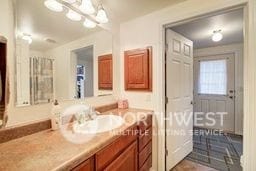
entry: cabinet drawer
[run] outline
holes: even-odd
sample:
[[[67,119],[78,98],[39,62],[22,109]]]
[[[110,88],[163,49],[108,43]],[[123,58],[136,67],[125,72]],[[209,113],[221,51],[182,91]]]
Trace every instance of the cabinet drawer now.
[[[143,148],[147,145],[152,138],[152,127],[151,127],[145,131],[144,134],[140,135],[139,138],[139,152],[141,152]]]
[[[140,171],[149,171],[149,170],[152,166],[152,153],[147,159],[145,163],[143,165],[139,170]]]
[[[93,157],[89,159],[88,159],[73,169],[71,170],[74,171],[94,171],[94,158]]]
[[[106,171],[137,171],[137,143],[136,141],[132,144],[122,153],[108,166],[103,170]]]
[[[152,151],[152,141],[150,141],[146,146],[139,154],[139,168],[141,168],[149,156],[151,155]]]
[[[150,127],[152,127],[152,115],[148,115],[146,119],[145,120],[140,122],[139,124],[139,128],[140,132],[143,132],[141,133],[145,132],[146,129]]]
[[[135,134],[137,126],[135,125],[124,132],[124,135],[122,135],[112,143],[106,147],[102,150],[95,154],[97,155],[95,156],[96,162],[96,170],[102,170],[110,163],[121,153],[122,153],[124,149],[128,146],[134,141],[136,140],[137,136],[137,134]]]

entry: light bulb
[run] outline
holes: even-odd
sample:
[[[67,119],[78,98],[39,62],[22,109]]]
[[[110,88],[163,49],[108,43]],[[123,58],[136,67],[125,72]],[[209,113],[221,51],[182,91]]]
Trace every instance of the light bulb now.
[[[212,41],[217,42],[221,40],[222,40],[223,36],[221,33],[221,30],[217,31],[214,31],[212,37]]]
[[[83,24],[85,27],[90,28],[95,28],[96,27],[96,23],[86,18]]]
[[[44,3],[45,6],[49,9],[56,12],[60,12],[63,11],[63,7],[60,3],[55,0],[46,0]]]
[[[72,10],[68,10],[70,11],[66,14],[66,17],[74,21],[80,21],[81,19],[81,15],[76,12]]]
[[[72,4],[76,2],[76,0],[62,0],[70,4]]]
[[[31,36],[27,34],[23,34],[22,39],[25,40],[30,44],[32,43],[32,37]]]
[[[107,15],[104,9],[102,8],[104,7],[100,7],[96,16],[96,20],[101,23],[107,23],[108,21]]]
[[[80,10],[85,13],[90,15],[91,14],[95,13],[95,10],[92,4],[91,0],[82,0],[82,3],[79,7]]]

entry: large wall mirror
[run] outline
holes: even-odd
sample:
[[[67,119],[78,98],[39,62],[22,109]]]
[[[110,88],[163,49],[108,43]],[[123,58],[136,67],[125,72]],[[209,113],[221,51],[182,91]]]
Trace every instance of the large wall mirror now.
[[[63,12],[54,12],[45,7],[44,0],[15,0],[16,26],[16,51],[15,55],[16,61],[16,106],[25,106],[50,103],[55,99],[62,100],[81,99],[98,96],[108,95],[112,94],[112,34],[98,26],[91,28],[87,27],[93,27],[93,23],[83,23],[86,19],[84,15],[80,15],[81,21],[72,21],[79,18],[69,19],[66,15],[70,10],[64,7]]]

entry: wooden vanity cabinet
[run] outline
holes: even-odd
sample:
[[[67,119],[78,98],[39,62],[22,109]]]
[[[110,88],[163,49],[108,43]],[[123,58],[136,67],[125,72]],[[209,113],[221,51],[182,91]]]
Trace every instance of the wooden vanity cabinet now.
[[[119,137],[110,144],[105,147],[99,151],[92,157],[73,169],[75,171],[148,171],[152,166],[152,115],[148,115],[145,121],[146,123],[144,125],[144,121],[134,125],[129,128]]]
[[[94,157],[92,157],[88,159],[73,169],[71,170],[74,171],[95,171]]]
[[[134,143],[136,143],[136,147],[137,145],[137,128],[136,124],[125,131],[123,135],[122,135],[109,145],[103,149],[96,153],[95,157],[96,163],[95,161],[97,171],[101,171],[108,167],[109,166],[113,164],[111,163],[116,161],[115,160],[124,153],[125,153],[125,149],[130,145]],[[127,159],[122,158],[118,160],[129,160],[129,158]],[[124,164],[129,161],[123,161]],[[124,166],[120,166],[118,167],[122,167]],[[129,170],[132,171],[134,170]]]
[[[108,54],[108,55],[99,56],[98,59],[98,88],[101,90],[112,90],[112,81],[113,77],[112,64],[112,54]]]
[[[137,49],[125,51],[124,56],[125,80],[125,90],[140,91],[152,91],[152,47],[146,47],[148,48]]]
[[[103,170],[106,171],[137,171],[137,143],[136,141],[133,143],[122,153],[109,165]]]
[[[145,121],[141,122],[140,123],[138,127],[139,132],[138,139],[138,170],[141,171],[149,171],[149,170],[152,166],[152,115],[148,115],[148,116]]]

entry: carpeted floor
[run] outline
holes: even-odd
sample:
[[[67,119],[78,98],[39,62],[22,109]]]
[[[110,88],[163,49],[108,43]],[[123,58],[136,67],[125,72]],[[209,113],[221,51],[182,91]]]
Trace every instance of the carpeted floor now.
[[[240,158],[242,154],[242,136],[237,135],[220,133],[216,134],[211,134],[211,131],[200,129],[195,129],[194,132],[193,141],[194,145],[192,153],[186,157],[186,159],[191,161],[196,162],[209,167],[214,168],[221,171],[242,171],[242,167],[240,165]]]

